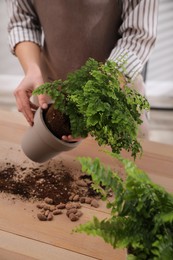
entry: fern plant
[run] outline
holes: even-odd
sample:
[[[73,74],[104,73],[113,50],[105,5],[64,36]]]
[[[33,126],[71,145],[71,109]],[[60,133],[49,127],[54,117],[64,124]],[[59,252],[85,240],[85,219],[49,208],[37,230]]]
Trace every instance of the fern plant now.
[[[161,187],[150,180],[147,174],[136,166],[134,162],[123,158],[119,155],[112,153],[110,154],[117,158],[124,166],[126,174],[126,178],[124,182],[115,171],[114,173],[108,166],[107,168],[101,164],[98,158],[94,160],[90,158],[78,158],[82,166],[82,171],[91,176],[93,181],[93,187],[102,194],[102,198],[107,201],[107,206],[112,211],[109,219],[100,220],[94,217],[93,220],[81,225],[74,229],[74,231],[79,233],[83,232],[90,235],[103,237],[104,241],[110,244],[115,248],[128,248],[128,260],[168,260],[173,259],[173,194],[168,193]],[[107,195],[111,188],[115,198],[110,202]]]
[[[113,152],[119,153],[123,149],[131,152],[133,157],[136,157],[136,154],[141,152],[142,148],[137,139],[138,131],[139,126],[142,122],[140,118],[142,111],[149,109],[149,104],[145,97],[144,97],[132,88],[127,85],[122,88],[121,89],[119,80],[120,74],[118,65],[112,61],[108,61],[104,64],[90,58],[80,69],[68,75],[66,80],[57,80],[53,82],[43,84],[33,92],[34,95],[45,94],[50,96],[54,103],[54,107],[69,117],[72,136],[76,137],[80,136],[85,137],[89,134],[95,138],[99,145],[107,145],[111,147]]]

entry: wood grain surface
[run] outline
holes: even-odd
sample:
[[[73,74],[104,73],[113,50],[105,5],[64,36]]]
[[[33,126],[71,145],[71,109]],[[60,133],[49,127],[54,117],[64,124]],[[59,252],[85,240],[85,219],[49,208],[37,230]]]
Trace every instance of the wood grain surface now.
[[[65,216],[59,216],[52,221],[45,222],[41,222],[36,218],[37,210],[36,206],[33,202],[23,201],[19,199],[14,200],[8,195],[0,193],[0,259],[11,260],[11,259],[22,260],[38,259],[42,260],[52,259],[50,260],[58,259],[63,260],[67,259],[76,260],[82,260],[97,259],[110,260],[112,259],[121,260],[125,259],[125,250],[115,250],[109,245],[104,242],[101,238],[88,236],[84,234],[80,234],[72,233],[73,228],[80,223],[84,223],[96,215],[100,220],[109,216],[109,212],[103,201],[98,209],[94,209],[88,206],[82,208],[84,213],[82,217],[77,223],[71,222]],[[152,180],[166,188],[169,192],[173,192],[173,146],[172,146],[142,140],[143,151],[142,157],[136,160],[137,165],[148,173]],[[21,140],[27,129],[29,127],[22,115],[17,112],[10,112],[0,110],[0,163],[3,164],[7,159],[18,164],[26,163],[32,166],[36,164],[30,161],[23,153],[20,146]],[[106,155],[92,138],[88,137],[75,149],[69,152],[63,153],[53,159],[58,161],[61,160],[71,168],[80,167],[76,158],[79,156],[99,157],[103,163],[115,168],[117,165],[115,160]],[[129,153],[123,152],[123,156],[130,158]]]

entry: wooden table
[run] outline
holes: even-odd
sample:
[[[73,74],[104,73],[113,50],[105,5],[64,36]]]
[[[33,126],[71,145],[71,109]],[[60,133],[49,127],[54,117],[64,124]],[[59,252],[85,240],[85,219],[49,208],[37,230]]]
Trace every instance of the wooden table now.
[[[92,259],[115,260],[121,260],[125,259],[125,250],[115,250],[109,245],[105,243],[101,238],[89,236],[82,234],[70,234],[74,227],[91,219],[94,215],[101,219],[109,217],[109,213],[103,202],[97,210],[90,207],[83,207],[84,216],[77,222],[71,222],[62,215],[53,221],[45,222],[38,221],[36,217],[36,207],[31,203],[20,200],[16,200],[1,193],[0,202],[0,259],[19,260],[31,259],[50,260],[65,260],[69,259],[74,260],[87,260]],[[169,192],[173,192],[173,146],[150,142],[146,140],[142,142],[144,151],[142,158],[136,161],[139,167],[147,171],[152,180],[166,188]],[[25,120],[21,114],[17,112],[11,112],[0,110],[0,155],[1,163],[5,157],[13,161],[17,160],[21,162],[27,158],[21,153],[21,158],[15,157],[14,150],[20,150],[21,140],[28,126]],[[67,153],[63,153],[55,158],[57,160],[62,160],[71,167],[76,167],[75,157],[79,156],[83,156],[100,157],[103,163],[114,166],[114,160],[103,153],[92,138],[87,138],[74,150]],[[124,156],[129,156],[125,152]],[[27,162],[33,164],[32,162]]]

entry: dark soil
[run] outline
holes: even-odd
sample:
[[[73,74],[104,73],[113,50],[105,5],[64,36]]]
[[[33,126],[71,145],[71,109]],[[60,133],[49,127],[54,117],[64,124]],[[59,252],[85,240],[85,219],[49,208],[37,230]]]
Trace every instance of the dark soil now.
[[[24,199],[30,199],[43,200],[47,197],[53,200],[53,204],[67,203],[72,195],[79,195],[79,197],[90,197],[98,195],[93,190],[91,186],[91,181],[87,175],[83,174],[79,171],[74,173],[71,169],[68,168],[61,162],[54,164],[53,162],[46,170],[43,166],[37,167],[21,167],[13,164],[7,163],[5,165],[0,171],[0,192],[3,192],[18,195]]]
[[[44,117],[45,123],[50,131],[57,137],[60,139],[61,139],[63,135],[65,135],[67,136],[71,134],[70,128],[70,124],[69,117],[65,115],[64,115],[59,111],[55,109],[53,105],[50,105],[48,109],[48,110],[45,111]]]
[[[37,218],[41,221],[49,221],[54,219],[56,215],[64,214],[71,221],[77,221],[83,214],[81,208],[84,206],[98,208],[100,203],[100,195],[93,190],[91,177],[81,171],[81,165],[74,159],[66,158],[62,160],[60,159],[53,159],[43,164],[34,163],[24,157],[21,151],[18,147],[13,147],[4,146],[4,152],[0,161],[0,193],[9,199],[18,200],[23,200],[26,202],[33,203],[39,211]],[[110,192],[109,196],[112,196],[111,191]]]
[[[6,162],[0,163],[0,192],[2,193],[15,195],[15,199],[20,199],[31,202],[36,202],[40,212],[37,214],[37,218],[41,221],[48,221],[53,220],[55,216],[63,214],[64,210],[66,211],[66,215],[70,221],[77,221],[83,214],[80,209],[84,203],[96,208],[99,207],[99,203],[100,195],[95,192],[92,188],[92,182],[89,176],[77,169],[72,169],[68,167],[61,161],[50,160],[47,164],[36,166],[32,166],[25,161],[22,165]]]

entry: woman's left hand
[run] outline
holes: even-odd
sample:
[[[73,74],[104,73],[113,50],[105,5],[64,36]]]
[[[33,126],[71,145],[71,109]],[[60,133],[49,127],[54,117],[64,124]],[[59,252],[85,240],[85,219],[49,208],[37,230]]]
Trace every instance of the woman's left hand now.
[[[77,138],[73,138],[72,135],[64,136],[66,135],[62,136],[62,140],[68,142],[75,142],[80,141],[84,138],[79,137]]]

